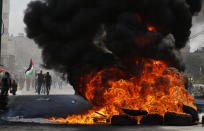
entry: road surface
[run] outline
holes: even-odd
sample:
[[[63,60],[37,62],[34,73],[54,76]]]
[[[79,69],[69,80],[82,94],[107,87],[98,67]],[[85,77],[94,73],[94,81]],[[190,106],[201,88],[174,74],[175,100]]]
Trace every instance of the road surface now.
[[[40,96],[34,96],[29,95],[25,96],[10,96],[9,99],[10,99],[8,107],[9,107],[9,111],[4,113],[0,115],[3,120],[9,120],[5,122],[0,120],[0,131],[8,131],[12,130],[19,131],[25,131],[30,130],[35,131],[39,131],[39,130],[43,131],[47,130],[52,131],[90,131],[94,130],[101,131],[105,130],[106,131],[131,131],[135,130],[140,131],[187,131],[185,130],[192,131],[190,130],[197,131],[204,131],[204,127],[200,123],[199,125],[183,127],[167,126],[119,126],[97,125],[86,126],[80,125],[66,125],[50,123],[40,118],[49,118],[53,116],[58,117],[65,117],[68,115],[75,113],[80,113],[89,109],[91,106],[86,100],[79,96],[73,95],[62,95]],[[204,99],[199,97],[196,101],[201,109],[199,110],[203,110],[204,106]]]
[[[48,96],[44,95],[40,96],[36,95],[28,95],[26,96],[10,96],[9,98],[9,102],[8,106],[9,110],[1,115],[3,118],[14,117],[33,118],[49,118],[54,116],[57,117],[65,117],[68,115],[76,113],[80,113],[89,109],[91,106],[86,100],[79,96],[75,95],[52,95]]]
[[[204,129],[201,125],[191,126],[180,127],[176,126],[117,126],[99,125],[93,125],[89,126],[77,125],[52,125],[46,124],[42,125],[38,124],[14,123],[0,124],[0,131],[31,131],[29,130],[34,131],[203,131]]]

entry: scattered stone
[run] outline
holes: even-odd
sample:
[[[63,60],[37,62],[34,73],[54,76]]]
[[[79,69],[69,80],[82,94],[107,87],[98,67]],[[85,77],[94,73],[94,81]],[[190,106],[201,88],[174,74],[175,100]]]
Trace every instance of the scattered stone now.
[[[71,102],[72,104],[76,104],[76,100],[72,100]]]
[[[146,116],[141,119],[140,123],[143,125],[163,125],[163,117],[157,114],[150,114]]]
[[[170,112],[166,113],[165,114],[164,119],[164,123],[165,125],[176,126],[189,126],[193,125],[192,120],[192,116],[190,115],[178,114]]]
[[[137,120],[129,117],[128,116],[116,115],[112,117],[111,122],[112,125],[137,125]]]

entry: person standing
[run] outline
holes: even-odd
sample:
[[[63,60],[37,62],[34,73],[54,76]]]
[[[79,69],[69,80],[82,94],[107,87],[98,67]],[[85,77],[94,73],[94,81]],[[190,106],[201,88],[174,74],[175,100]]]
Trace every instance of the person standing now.
[[[45,79],[46,75],[47,74],[43,74],[43,80],[41,88],[41,92],[42,94],[46,94],[46,77]]]
[[[35,78],[34,82],[34,86],[36,94],[38,91],[38,76],[37,71],[35,71],[34,80]]]
[[[47,95],[49,95],[49,90],[50,92],[52,82],[52,78],[50,74],[49,73],[48,71],[45,77],[45,83]]]
[[[19,88],[21,91],[24,87],[25,80],[25,76],[24,73],[21,73],[19,76]]]
[[[34,88],[35,90],[35,76],[34,74],[31,78],[31,88]]]
[[[43,77],[44,77],[42,73],[42,70],[41,70],[37,77],[37,88],[38,94],[39,96],[41,92],[41,88],[43,83]]]
[[[62,89],[63,82],[62,79],[59,78],[58,83],[59,90],[60,89]]]
[[[30,91],[31,81],[31,77],[27,76],[26,77],[26,90],[29,91]]]
[[[10,93],[13,93],[11,94],[16,95],[18,85],[16,80],[14,78],[11,85],[11,88]]]
[[[56,75],[54,75],[52,79],[52,84],[53,88],[56,88],[57,84],[56,85],[57,79]]]
[[[10,74],[7,72],[6,71],[4,76],[3,76],[1,84],[2,84],[1,95],[2,96],[7,96],[8,94],[8,92],[11,87],[11,81]]]

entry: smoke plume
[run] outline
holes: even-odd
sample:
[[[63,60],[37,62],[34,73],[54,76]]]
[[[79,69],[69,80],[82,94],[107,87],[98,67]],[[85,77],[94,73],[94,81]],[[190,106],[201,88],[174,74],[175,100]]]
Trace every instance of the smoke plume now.
[[[115,67],[122,68],[127,73],[135,73],[134,64],[132,64],[135,58],[150,58],[158,60],[162,60],[183,72],[184,68],[179,50],[184,47],[190,35],[190,29],[192,25],[192,16],[197,14],[201,9],[201,0],[41,0],[39,1],[33,1],[29,3],[25,13],[24,21],[26,25],[27,36],[35,41],[43,51],[43,60],[47,68],[56,70],[67,74],[69,82],[75,87],[78,85],[80,77],[94,70],[95,71],[109,67]]]
[[[198,13],[194,19],[194,23],[199,24],[203,24],[204,18],[204,9],[203,7],[199,14]],[[204,1],[202,1],[202,8],[204,5]]]

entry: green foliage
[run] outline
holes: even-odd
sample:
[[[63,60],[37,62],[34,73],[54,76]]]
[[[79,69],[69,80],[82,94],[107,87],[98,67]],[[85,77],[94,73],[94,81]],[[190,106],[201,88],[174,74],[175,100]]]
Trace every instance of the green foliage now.
[[[204,84],[204,53],[190,53],[192,54],[188,54],[184,56],[184,60],[186,67],[186,71],[184,72],[188,75],[186,76],[193,77],[195,83],[197,83]]]

